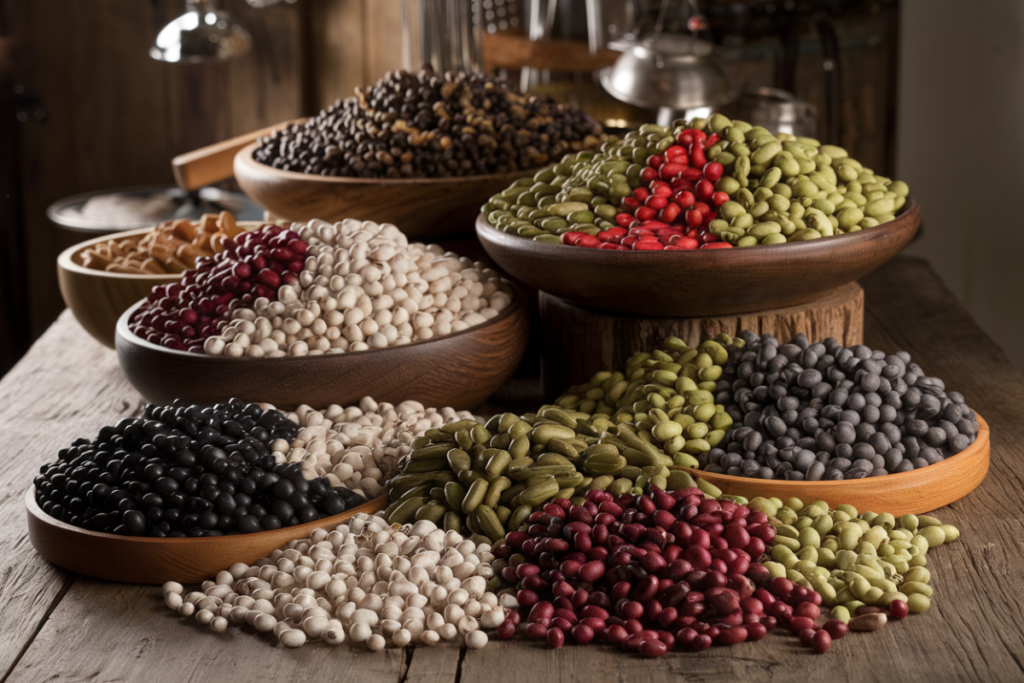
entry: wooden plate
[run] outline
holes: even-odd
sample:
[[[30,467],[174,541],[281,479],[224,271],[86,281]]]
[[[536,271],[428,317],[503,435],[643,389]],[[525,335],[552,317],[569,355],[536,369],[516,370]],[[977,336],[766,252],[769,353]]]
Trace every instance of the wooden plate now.
[[[63,251],[57,258],[57,271],[60,290],[66,306],[71,309],[76,319],[89,334],[106,346],[114,349],[116,322],[125,310],[150,293],[153,286],[178,281],[182,274],[130,274],[109,272],[86,267],[82,265],[84,251],[96,245],[112,240],[130,239],[137,241],[155,228],[148,227],[105,235],[76,244]],[[255,229],[267,222],[243,221],[237,225],[247,230]]]
[[[979,431],[973,444],[960,453],[928,467],[908,472],[854,480],[824,481],[810,482],[804,481],[768,480],[711,473],[690,468],[672,467],[702,478],[718,487],[725,493],[751,498],[758,496],[782,498],[797,497],[806,503],[815,500],[824,500],[833,508],[840,504],[851,504],[860,511],[888,512],[896,516],[930,512],[961,499],[979,486],[988,472],[990,459],[990,432],[986,421],[978,414]]]
[[[293,408],[301,403],[321,407],[333,404],[352,405],[365,396],[397,404],[404,400],[416,400],[428,406],[469,409],[477,406],[509,380],[524,355],[529,335],[529,317],[525,291],[511,283],[514,293],[511,304],[496,317],[470,329],[438,338],[390,348],[332,355],[276,358],[232,358],[170,350],[136,337],[128,328],[128,320],[142,301],[128,309],[117,323],[116,347],[121,367],[131,383],[150,403],[167,404],[177,398],[207,406],[236,397],[248,402],[269,402],[280,408]]]
[[[581,306],[642,316],[683,317],[721,316],[784,308],[806,303],[827,291],[857,279],[881,266],[908,244],[919,226],[921,210],[917,200],[910,196],[902,214],[894,220],[871,229],[804,242],[767,246],[701,251],[665,252],[620,252],[541,243],[496,230],[481,214],[476,221],[477,235],[496,264],[516,280]]]
[[[142,584],[161,584],[167,581],[194,583],[209,579],[236,562],[251,564],[292,540],[306,538],[316,528],[332,528],[361,512],[371,514],[385,508],[388,503],[386,496],[380,496],[341,514],[295,526],[269,531],[211,538],[173,538],[163,539],[125,536],[91,531],[70,525],[45,514],[36,503],[34,486],[25,495],[30,542],[40,555],[50,562],[70,571],[105,580]]]
[[[252,156],[259,143],[253,143],[240,150],[234,159],[234,174],[242,190],[251,198],[276,216],[296,221],[306,221],[316,218],[332,222],[347,218],[394,224],[410,238],[440,237],[471,234],[474,217],[491,196],[505,189],[519,178],[533,175],[538,169],[507,173],[450,178],[398,179],[332,177],[280,170],[256,161]]]

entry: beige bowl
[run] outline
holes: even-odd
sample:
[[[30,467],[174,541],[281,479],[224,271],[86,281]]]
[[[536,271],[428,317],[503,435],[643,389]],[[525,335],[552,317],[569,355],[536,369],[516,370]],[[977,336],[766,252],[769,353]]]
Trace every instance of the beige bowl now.
[[[150,227],[110,234],[79,243],[63,251],[57,258],[57,271],[60,290],[65,303],[85,330],[102,344],[114,349],[116,323],[123,312],[141,299],[146,298],[154,286],[174,282],[181,278],[181,274],[165,274],[143,275],[115,273],[89,268],[82,265],[82,255],[86,249],[110,240],[140,239],[155,228]],[[238,222],[243,229],[251,230],[267,223],[256,221]]]

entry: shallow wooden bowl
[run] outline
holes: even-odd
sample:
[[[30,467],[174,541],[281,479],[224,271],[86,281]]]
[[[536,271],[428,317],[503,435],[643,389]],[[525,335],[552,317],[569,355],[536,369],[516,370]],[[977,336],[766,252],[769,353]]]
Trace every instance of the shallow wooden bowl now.
[[[867,230],[810,241],[767,246],[701,251],[663,252],[623,252],[541,243],[499,231],[480,214],[476,224],[477,234],[488,254],[501,269],[521,282],[581,306],[642,316],[671,317],[697,317],[731,315],[796,306],[813,300],[825,292],[855,280],[880,267],[907,245],[917,230],[921,214],[919,203],[911,196],[902,214],[892,221]]]
[[[296,221],[306,221],[316,218],[332,222],[347,218],[395,224],[408,237],[418,239],[471,234],[474,217],[491,196],[505,189],[519,178],[533,175],[538,169],[507,173],[448,178],[399,179],[332,177],[280,170],[256,161],[252,156],[259,143],[253,143],[239,151],[234,160],[234,175],[242,190],[252,199],[276,216]]]
[[[89,334],[103,344],[111,348],[115,347],[115,330],[118,319],[129,307],[150,294],[152,287],[181,279],[181,274],[157,274],[151,275],[115,273],[82,266],[83,252],[87,249],[110,240],[132,239],[137,241],[155,228],[148,227],[106,235],[75,244],[62,252],[57,258],[57,271],[60,290],[66,306],[71,309],[76,319]],[[265,224],[265,222],[247,221],[238,223],[240,227],[250,230]]]
[[[465,410],[479,405],[510,378],[524,355],[529,335],[529,316],[525,292],[513,284],[513,302],[495,318],[469,329],[438,338],[390,348],[332,355],[276,358],[232,358],[170,350],[141,339],[129,330],[128,321],[138,306],[129,307],[117,323],[116,347],[120,364],[132,385],[150,402],[166,405],[177,398],[205,406],[235,397],[250,402],[269,402],[280,408],[292,408],[300,404],[318,406],[355,404],[364,396],[397,404],[404,400],[417,400],[428,406],[450,406]]]
[[[295,526],[269,531],[211,538],[169,538],[165,539],[123,536],[92,531],[73,526],[45,514],[36,503],[34,486],[25,495],[30,542],[39,554],[51,563],[79,574],[112,581],[141,584],[161,584],[167,581],[194,583],[209,579],[236,562],[251,564],[292,540],[306,538],[317,528],[330,529],[360,513],[372,514],[384,509],[388,505],[387,496],[380,496],[338,515]]]
[[[990,430],[984,419],[978,414],[979,431],[975,442],[961,453],[919,470],[856,480],[822,481],[811,482],[806,481],[768,480],[709,473],[698,469],[673,467],[689,472],[692,476],[702,478],[720,488],[724,493],[751,498],[759,496],[781,498],[796,497],[806,503],[815,500],[824,500],[833,508],[840,504],[851,504],[860,511],[888,512],[896,516],[907,514],[922,514],[941,508],[964,497],[980,485],[988,472],[990,459]]]

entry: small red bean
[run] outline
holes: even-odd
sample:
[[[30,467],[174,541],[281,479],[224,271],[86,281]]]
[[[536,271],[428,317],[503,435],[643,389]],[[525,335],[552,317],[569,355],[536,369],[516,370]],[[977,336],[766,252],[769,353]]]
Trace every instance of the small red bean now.
[[[802,602],[795,607],[793,611],[794,617],[807,617],[813,620],[817,619],[820,615],[820,610],[817,606],[810,602]]]
[[[571,635],[574,641],[581,644],[589,644],[594,638],[595,633],[593,628],[588,625],[583,624],[579,624],[571,628]]]
[[[640,645],[639,652],[642,656],[650,658],[655,658],[663,656],[667,653],[668,649],[667,645],[658,639],[646,640]]]
[[[731,628],[720,630],[717,641],[719,644],[729,646],[738,644],[747,640],[748,632],[746,628],[742,626],[736,626]]]
[[[814,628],[814,620],[807,617],[794,617],[790,619],[789,624],[790,631],[795,634],[798,634],[805,629]]]
[[[888,607],[890,616],[896,620],[900,620],[906,617],[909,613],[909,607],[907,603],[901,600],[893,600]]]
[[[842,621],[837,619],[832,619],[827,621],[826,621],[822,628],[827,631],[833,640],[839,639],[845,636],[849,631],[848,625]]]
[[[563,646],[565,638],[563,631],[553,627],[552,629],[548,630],[545,636],[546,641],[549,647],[557,649]]]
[[[799,638],[802,644],[809,647],[813,645],[818,630],[814,628],[805,628],[799,632]]]
[[[548,631],[548,627],[537,623],[531,623],[526,625],[525,633],[528,638],[537,640],[545,638]]]
[[[828,631],[823,629],[818,631],[814,636],[812,645],[814,650],[817,654],[823,654],[830,649],[832,642],[832,638]]]

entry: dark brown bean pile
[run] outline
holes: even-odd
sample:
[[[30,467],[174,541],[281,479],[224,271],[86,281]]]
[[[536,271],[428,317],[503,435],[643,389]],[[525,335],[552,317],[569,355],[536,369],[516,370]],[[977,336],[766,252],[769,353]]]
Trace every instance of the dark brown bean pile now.
[[[723,404],[735,423],[719,446],[698,457],[702,470],[768,479],[807,480],[853,479],[908,471],[934,464],[969,447],[979,430],[976,416],[958,392],[947,392],[941,379],[928,377],[905,351],[890,355],[861,345],[845,348],[833,338],[811,345],[803,334],[782,345],[775,337],[744,331],[745,347],[729,346],[729,357],[716,387],[715,402]]]
[[[296,124],[261,139],[254,156],[258,161],[278,169],[329,176],[366,177],[446,177],[501,173],[542,166],[570,152],[599,146],[604,138],[601,126],[581,111],[546,98],[523,95],[509,88],[507,83],[483,75],[454,72],[438,74],[427,67],[416,74],[402,71],[388,73],[364,93],[357,88],[355,96],[335,103],[303,124]]]

